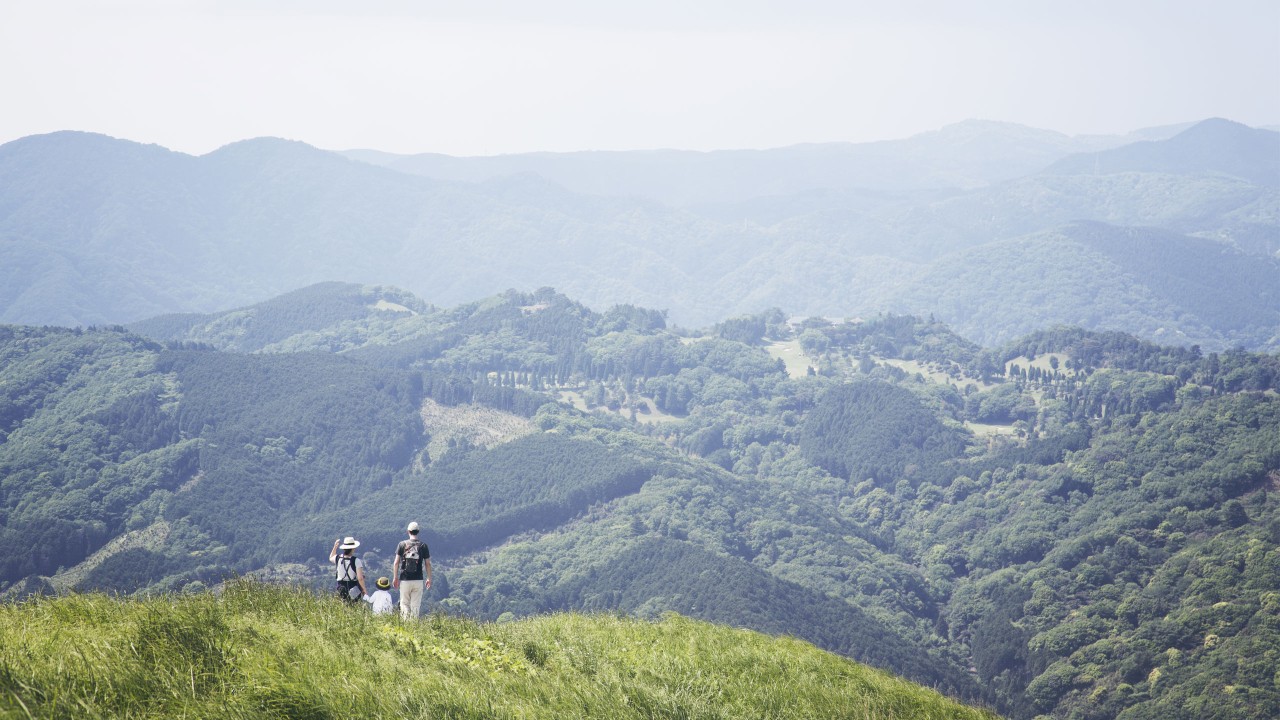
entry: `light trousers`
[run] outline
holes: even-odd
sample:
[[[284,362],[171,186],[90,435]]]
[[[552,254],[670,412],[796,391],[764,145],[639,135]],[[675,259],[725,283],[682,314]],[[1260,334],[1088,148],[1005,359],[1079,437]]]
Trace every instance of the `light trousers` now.
[[[420,614],[421,603],[424,595],[425,580],[402,580],[400,582],[400,607],[402,619],[406,620],[417,619]]]

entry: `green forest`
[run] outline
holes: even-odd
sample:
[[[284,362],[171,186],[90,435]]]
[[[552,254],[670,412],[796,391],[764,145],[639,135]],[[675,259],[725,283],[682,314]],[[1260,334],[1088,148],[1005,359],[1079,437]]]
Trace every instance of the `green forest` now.
[[[326,283],[230,313],[160,318],[125,328],[0,327],[0,534],[12,551],[0,563],[0,587],[9,599],[96,589],[126,595],[195,592],[243,575],[323,591],[333,537],[357,535],[370,570],[384,575],[407,521],[421,521],[438,576],[427,602],[436,612],[503,621],[563,610],[609,611],[657,622],[668,612],[802,639],[1017,718],[1274,718],[1280,707],[1280,355],[1151,343],[1126,334],[1055,326],[993,348],[976,346],[934,319],[889,314],[858,320],[791,318],[779,308],[695,330],[670,325],[663,312],[623,305],[597,312],[549,288],[504,294],[452,308],[436,308],[396,289]]]

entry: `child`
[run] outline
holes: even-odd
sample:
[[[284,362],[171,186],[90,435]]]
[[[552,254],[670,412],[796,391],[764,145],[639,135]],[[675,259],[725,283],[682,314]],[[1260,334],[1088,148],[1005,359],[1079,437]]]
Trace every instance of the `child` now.
[[[379,577],[376,583],[377,590],[370,595],[367,595],[363,598],[372,605],[372,610],[374,614],[388,614],[392,612],[393,608],[393,603],[391,595],[388,590],[391,584],[389,578],[385,577]]]

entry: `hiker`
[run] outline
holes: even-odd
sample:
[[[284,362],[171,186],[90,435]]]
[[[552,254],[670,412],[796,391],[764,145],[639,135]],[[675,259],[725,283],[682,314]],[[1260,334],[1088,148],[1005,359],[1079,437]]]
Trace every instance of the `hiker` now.
[[[373,594],[364,596],[365,601],[371,604],[372,612],[379,615],[392,613],[393,607],[393,602],[392,597],[388,590],[391,586],[391,580],[384,576],[378,578],[376,582],[377,589]]]
[[[420,615],[420,607],[425,590],[430,588],[432,583],[432,568],[428,546],[419,540],[419,524],[415,521],[409,523],[407,530],[409,537],[398,544],[393,565],[394,587],[400,590],[400,601],[401,615],[404,620],[415,619]]]
[[[330,555],[329,561],[336,564],[336,593],[350,604],[359,600],[366,591],[362,560],[354,555],[354,550],[361,544],[354,537],[348,536],[341,540],[336,540]]]

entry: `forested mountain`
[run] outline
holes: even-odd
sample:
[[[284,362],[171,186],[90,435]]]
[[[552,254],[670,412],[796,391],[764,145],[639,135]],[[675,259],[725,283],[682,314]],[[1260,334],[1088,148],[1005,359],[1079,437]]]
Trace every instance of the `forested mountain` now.
[[[281,346],[288,349],[290,339],[317,334],[335,338],[328,346],[320,345],[315,348],[336,351],[350,348],[350,341],[342,337],[343,329],[356,333],[360,343],[380,328],[395,324],[409,316],[433,312],[433,308],[411,294],[391,287],[371,287],[331,282],[306,287],[250,307],[228,312],[208,314],[179,314],[159,316],[132,324],[131,329],[150,337],[196,341],[228,350],[251,352],[274,349]]]
[[[1280,650],[1280,484],[1280,357],[1149,343],[1123,333],[1057,327],[983,349],[932,320],[886,314],[858,322],[790,321],[782,310],[730,318],[699,332],[669,328],[664,313],[624,304],[599,312],[552,290],[514,292],[442,310],[399,290],[327,283],[229,313],[156,319],[131,328],[68,329],[7,326],[0,335],[0,522],[10,552],[0,570],[9,595],[65,589],[176,590],[217,584],[229,573],[248,573],[323,587],[331,538],[354,533],[372,573],[387,574],[391,550],[411,518],[424,522],[438,573],[432,606],[487,619],[565,609],[615,609],[651,619],[668,611],[800,637],[1022,718],[1271,718],[1280,712],[1274,658]]]
[[[893,307],[931,308],[965,336],[990,344],[1003,342],[1030,328],[1069,324],[1103,330],[1120,330],[1168,343],[1221,348],[1223,339],[1233,346],[1275,348],[1280,340],[1280,260],[1246,254],[1227,244],[1150,228],[1126,228],[1084,221],[1056,230],[978,246],[950,255],[920,271],[903,274]],[[1002,278],[998,284],[990,281],[992,275]]]
[[[388,169],[294,142],[264,138],[235,143],[199,158],[80,132],[33,136],[0,147],[0,321],[73,325],[122,323],[173,313],[207,313],[257,302],[325,280],[394,285],[446,307],[509,288],[556,287],[595,307],[630,304],[667,309],[673,322],[694,327],[776,306],[800,315],[855,317],[891,312],[937,317],[985,344],[1001,343],[1058,321],[1212,349],[1275,349],[1279,244],[1276,133],[1214,120],[1127,138],[1074,138],[1005,124],[970,122],[902,141],[730,153],[612,153],[441,160],[444,180]],[[1089,284],[1124,290],[1096,294],[1089,313],[1077,307],[1086,287],[1063,273],[1062,242],[1082,222],[1105,247],[1139,235],[1153,240],[1157,257],[1139,263],[1096,257],[1097,243],[1085,250]],[[1238,291],[1229,299],[1199,292],[1190,307],[1170,287],[1186,279],[1186,260],[1192,256]],[[975,297],[985,306],[982,314],[967,310]],[[1063,283],[1045,287],[1041,276]]]

